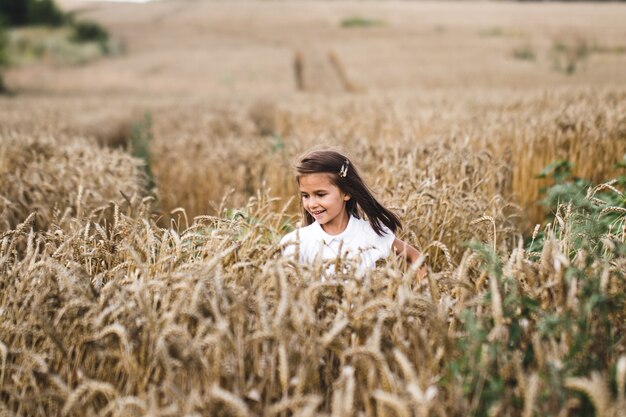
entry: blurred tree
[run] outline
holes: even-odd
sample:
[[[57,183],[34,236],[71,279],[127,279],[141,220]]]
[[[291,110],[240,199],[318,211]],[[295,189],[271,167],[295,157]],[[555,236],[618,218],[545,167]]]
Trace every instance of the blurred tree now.
[[[18,26],[27,24],[28,10],[28,0],[3,0],[0,4],[0,17],[4,22],[6,24]]]
[[[53,0],[2,0],[0,3],[0,19],[10,26],[41,25],[50,25],[55,26],[62,25],[65,20],[64,14],[57,6]]]
[[[58,26],[63,24],[65,20],[63,12],[57,7],[53,0],[28,0],[28,17],[29,21],[28,24],[43,24],[55,26]]]
[[[6,51],[7,41],[7,37],[5,29],[1,20],[0,23],[0,94],[6,93],[7,89],[4,82],[1,70],[7,65],[8,61]]]

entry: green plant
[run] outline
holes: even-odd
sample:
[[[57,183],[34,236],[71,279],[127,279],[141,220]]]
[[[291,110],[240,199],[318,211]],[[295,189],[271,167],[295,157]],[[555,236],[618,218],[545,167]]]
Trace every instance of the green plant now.
[[[584,250],[599,253],[606,251],[606,245],[602,243],[602,237],[619,234],[624,224],[624,212],[626,212],[626,199],[620,188],[624,189],[626,185],[626,178],[623,174],[611,182],[602,184],[594,184],[588,180],[576,177],[572,173],[573,163],[563,160],[558,160],[545,167],[537,177],[542,178],[552,178],[553,185],[542,190],[545,197],[541,200],[541,204],[549,210],[549,220],[562,231],[564,218],[571,218],[569,234],[570,238],[570,255],[574,256],[580,250]],[[542,246],[546,231],[538,233],[538,239],[533,240],[528,249],[532,252],[537,252]],[[619,168],[626,169],[626,157],[615,165]]]
[[[346,28],[363,27],[367,27],[384,26],[385,22],[381,20],[375,19],[365,18],[356,16],[346,18],[341,21],[340,26]]]
[[[140,159],[144,162],[144,168],[147,179],[147,189],[151,191],[155,184],[151,167],[150,145],[153,138],[152,127],[152,118],[150,113],[146,112],[141,120],[139,120],[132,125],[129,143],[131,155]]]
[[[6,50],[8,41],[6,31],[2,24],[0,22],[0,67],[7,65],[8,61],[7,52]]]
[[[90,21],[79,21],[72,24],[72,32],[71,39],[76,42],[82,43],[87,42],[96,42],[105,47],[107,42],[109,39],[109,34],[100,24]]]
[[[105,41],[77,41],[74,36],[71,27],[51,28],[34,27],[32,28],[22,28],[14,31],[7,48],[7,52],[11,65],[19,66],[36,62],[43,60],[57,64],[70,65],[79,65],[101,57],[116,52],[116,46],[113,42]]]
[[[516,59],[520,60],[533,61],[537,58],[534,50],[531,45],[527,44],[514,49],[511,55]]]
[[[608,46],[596,44],[594,42],[594,44],[591,48],[591,52],[593,53],[606,54],[622,54],[626,53],[626,46],[622,45]]]
[[[2,69],[8,65],[7,47],[8,41],[6,32],[0,20],[0,94],[8,92],[2,75]]]
[[[574,74],[582,63],[586,61],[592,51],[592,49],[585,39],[577,39],[576,41],[568,43],[558,40],[554,43],[551,50],[551,54],[553,62],[553,66],[556,71],[563,72],[569,75]]]
[[[622,289],[626,283],[624,273],[608,274],[613,264],[624,257],[626,247],[619,231],[609,229],[589,231],[597,220],[594,212],[584,210],[577,215],[569,214],[547,232],[539,248],[541,255],[539,262],[545,278],[536,275],[530,282],[519,281],[525,264],[520,252],[512,253],[507,263],[487,245],[475,243],[469,245],[472,251],[480,256],[482,273],[488,289],[484,297],[478,301],[479,308],[465,308],[458,317],[461,337],[456,339],[454,360],[450,361],[444,384],[456,383],[462,388],[472,415],[487,416],[499,409],[518,409],[529,401],[528,385],[532,379],[538,393],[550,407],[558,409],[563,407],[568,397],[565,387],[576,386],[576,377],[605,371],[606,364],[615,362],[619,354],[626,297]],[[570,244],[578,233],[586,233],[588,238],[574,245],[576,255],[569,259]],[[591,402],[583,400],[577,409],[583,416],[592,412]],[[584,197],[597,205],[594,199],[600,190],[596,187]],[[561,172],[566,163],[552,164],[551,171]],[[610,240],[611,244],[598,251],[602,240]],[[619,212],[616,221],[625,221],[624,212]],[[547,302],[554,303],[553,308],[545,309]]]
[[[493,28],[484,29],[479,32],[480,37],[499,37],[504,35],[504,32],[502,28],[498,27],[491,27]]]

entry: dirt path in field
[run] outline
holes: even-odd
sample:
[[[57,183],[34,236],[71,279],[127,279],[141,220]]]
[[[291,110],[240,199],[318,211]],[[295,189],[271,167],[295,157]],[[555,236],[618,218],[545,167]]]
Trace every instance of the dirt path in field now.
[[[76,12],[81,18],[97,20],[124,46],[127,53],[74,67],[30,66],[7,71],[7,83],[18,90],[43,94],[124,94],[147,96],[255,97],[268,95],[282,97],[299,93],[295,57],[300,54],[305,87],[309,91],[338,95],[346,91],[346,79],[363,93],[418,93],[434,90],[540,89],[558,87],[626,85],[626,26],[626,4],[544,4],[472,2],[233,2],[212,2],[196,0],[170,0],[141,4],[60,0],[61,7]],[[569,75],[555,69],[556,58],[564,60],[579,47],[586,48],[574,74]],[[342,27],[342,21],[355,17],[372,21],[374,25],[350,28]]]

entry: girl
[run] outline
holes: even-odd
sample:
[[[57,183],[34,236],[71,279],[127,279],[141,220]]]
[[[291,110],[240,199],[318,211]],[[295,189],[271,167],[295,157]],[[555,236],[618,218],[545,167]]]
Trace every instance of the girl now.
[[[353,163],[343,155],[333,150],[316,150],[308,153],[301,158],[296,168],[296,178],[299,187],[304,218],[306,225],[284,236],[281,241],[284,256],[297,258],[300,263],[313,263],[316,259],[329,260],[346,257],[357,260],[359,272],[375,267],[376,261],[387,257],[392,250],[405,257],[410,264],[416,262],[421,255],[414,247],[395,237],[395,232],[402,227],[397,216],[378,202],[362,179]],[[425,273],[423,268],[417,273],[420,279]],[[331,273],[334,265],[328,267]]]

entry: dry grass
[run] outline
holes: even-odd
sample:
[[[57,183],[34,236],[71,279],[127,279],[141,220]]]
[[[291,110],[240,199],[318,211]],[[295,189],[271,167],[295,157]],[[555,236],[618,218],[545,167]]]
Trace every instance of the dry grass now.
[[[37,134],[26,135],[18,133],[0,132],[0,183],[2,187],[0,194],[0,231],[4,232],[15,227],[26,219],[31,213],[35,213],[34,221],[36,229],[47,229],[53,219],[62,223],[70,217],[82,218],[100,210],[111,202],[123,201],[123,195],[131,196],[143,193],[145,180],[142,175],[141,162],[120,151],[98,148],[94,143],[82,138]]]

